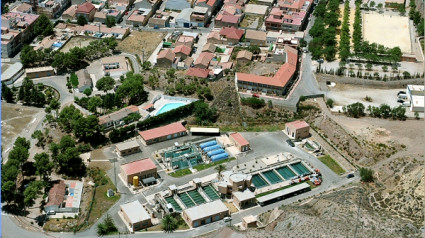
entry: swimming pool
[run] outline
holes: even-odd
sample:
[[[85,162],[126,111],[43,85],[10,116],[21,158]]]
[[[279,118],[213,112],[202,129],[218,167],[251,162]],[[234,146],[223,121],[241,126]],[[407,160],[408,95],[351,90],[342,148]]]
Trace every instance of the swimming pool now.
[[[187,104],[184,103],[167,103],[158,110],[155,115],[159,115],[160,114],[177,108],[183,106]]]

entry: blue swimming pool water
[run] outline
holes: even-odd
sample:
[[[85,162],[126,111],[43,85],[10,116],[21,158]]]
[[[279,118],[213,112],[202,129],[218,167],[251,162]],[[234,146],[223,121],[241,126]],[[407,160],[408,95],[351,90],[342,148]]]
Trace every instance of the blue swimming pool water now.
[[[164,105],[161,109],[157,111],[155,115],[159,115],[160,114],[177,108],[185,105],[185,103],[168,103]]]
[[[59,42],[57,42],[53,44],[54,47],[58,47],[58,48],[62,47],[63,43]]]

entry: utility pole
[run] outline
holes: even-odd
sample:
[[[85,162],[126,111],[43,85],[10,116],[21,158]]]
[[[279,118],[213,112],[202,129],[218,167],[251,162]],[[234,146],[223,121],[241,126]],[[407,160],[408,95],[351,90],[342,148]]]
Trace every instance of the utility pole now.
[[[110,162],[114,164],[114,178],[116,189],[117,194],[118,192],[118,186],[116,176],[116,168],[115,163],[117,160],[117,158],[112,158],[114,159],[110,159]]]

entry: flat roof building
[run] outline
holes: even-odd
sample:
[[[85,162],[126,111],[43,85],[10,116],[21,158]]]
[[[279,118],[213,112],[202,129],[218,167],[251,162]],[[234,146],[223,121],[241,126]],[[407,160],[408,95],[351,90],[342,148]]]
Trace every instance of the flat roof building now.
[[[247,4],[245,8],[245,13],[246,15],[261,16],[265,16],[267,14],[269,7],[265,5],[249,4]]]
[[[119,77],[122,75],[126,74],[130,69],[129,64],[125,56],[112,56],[110,57],[105,57],[101,59],[102,64],[103,68],[104,74],[113,77]]]
[[[218,221],[229,215],[229,210],[225,204],[220,200],[216,200],[210,203],[206,203],[184,210],[182,216],[185,219],[189,226],[194,228],[203,225],[208,224],[212,222]]]
[[[293,122],[287,123],[285,125],[285,132],[292,138],[296,140],[305,138],[309,137],[310,133],[309,132],[309,125],[304,121],[298,120]]]
[[[151,217],[138,200],[135,201],[126,203],[120,206],[120,211],[125,224],[130,227],[130,228],[132,232],[146,228],[152,226]]]
[[[26,70],[26,76],[31,79],[35,78],[46,77],[52,76],[55,75],[55,71],[53,67],[51,66],[44,66],[46,67],[28,68]]]
[[[118,111],[99,117],[99,124],[105,128],[103,129],[107,129],[119,127],[126,124],[125,120],[124,119],[130,115],[134,114],[138,114],[140,115],[139,109],[136,105],[133,105],[126,107]]]
[[[149,158],[146,158],[142,159],[125,164],[121,165],[121,175],[124,180],[126,184],[133,183],[133,179],[136,175],[137,176],[139,181],[146,178],[152,177],[156,178],[157,176],[157,168],[153,161]]]
[[[249,143],[241,134],[237,133],[233,133],[229,135],[229,137],[230,141],[238,148],[240,152],[244,152],[249,150],[250,149],[250,145]]]
[[[234,205],[239,209],[242,209],[250,206],[254,204],[255,204],[256,198],[253,192],[252,192],[248,189],[247,189],[242,192],[238,191],[236,191],[232,193],[233,201]]]
[[[122,156],[124,156],[139,152],[140,152],[140,146],[136,139],[132,141],[124,142],[117,144],[116,145],[116,149],[118,153]]]
[[[141,138],[143,142],[147,145],[160,142],[187,135],[187,133],[186,129],[180,122],[176,122],[168,125],[144,131],[139,132]]]

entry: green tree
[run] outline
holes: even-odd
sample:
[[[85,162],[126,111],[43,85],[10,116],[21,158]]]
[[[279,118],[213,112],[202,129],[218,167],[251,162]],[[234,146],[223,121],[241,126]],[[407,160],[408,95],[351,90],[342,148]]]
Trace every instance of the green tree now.
[[[404,107],[400,106],[393,108],[391,112],[392,119],[404,120],[406,119],[405,112],[406,114],[406,109]]]
[[[71,73],[70,76],[70,80],[73,87],[73,88],[77,88],[79,84],[78,77],[75,73]]]
[[[331,108],[333,108],[334,102],[334,100],[330,98],[328,98],[326,102],[326,105],[330,107]]]
[[[145,61],[144,63],[143,61],[142,68],[145,70],[150,70],[152,66],[150,61]]]
[[[260,48],[258,45],[251,45],[249,46],[248,46],[247,50],[254,54],[258,54],[261,53],[261,49]]]
[[[110,234],[118,231],[118,230],[115,225],[111,217],[107,213],[105,220],[97,225],[97,232],[98,236],[102,236]]]
[[[386,118],[384,119],[391,117],[391,107],[389,105],[385,104],[381,104],[379,108],[380,113],[382,118]]]
[[[374,8],[376,3],[373,1],[372,0],[369,4],[370,7],[373,8]]]
[[[170,232],[174,231],[177,227],[177,220],[173,217],[170,215],[165,215],[162,220],[162,229],[166,232]]]
[[[226,166],[224,164],[220,164],[216,166],[215,169],[218,173],[218,177],[220,178],[221,177],[221,173],[226,170]]]
[[[300,42],[300,47],[306,47],[307,45],[307,41],[303,40],[305,39],[304,38],[300,39],[299,44]]]
[[[45,137],[42,131],[40,130],[36,130],[31,136],[32,139],[36,139],[38,140],[36,144],[38,146],[40,146],[44,148],[46,138]]]
[[[47,36],[51,35],[54,33],[53,26],[52,22],[49,19],[45,14],[41,14],[34,24],[34,26],[33,31],[36,36],[40,35]]]
[[[14,201],[15,201],[16,193],[16,185],[15,181],[11,180],[7,180],[5,183],[3,180],[1,187],[1,196],[2,202],[10,203]]]
[[[368,168],[360,168],[360,173],[361,181],[366,182],[373,182],[374,178],[373,177],[373,170]]]
[[[211,123],[216,121],[217,115],[218,117],[217,111],[214,107],[210,108],[209,108],[208,104],[204,103],[205,102],[202,102],[195,104],[194,115],[195,113],[196,120],[198,124],[202,125]]]
[[[114,88],[115,84],[115,80],[111,77],[110,76],[106,76],[101,78],[96,82],[96,88],[99,90],[106,92]]]
[[[132,72],[128,72],[130,73],[127,73],[126,77],[122,84],[118,87],[116,94],[127,104],[140,104],[146,101],[148,96],[148,94],[144,89],[143,80],[143,76],[139,74],[133,74]]]
[[[42,194],[43,182],[41,181],[33,181],[29,183],[27,188],[24,191],[24,203],[25,207],[30,207],[34,205],[36,199]]]
[[[105,22],[106,26],[110,28],[114,26],[115,26],[116,22],[114,17],[110,16],[107,16]]]
[[[35,161],[34,166],[36,170],[36,174],[39,175],[41,180],[47,181],[53,169],[54,165],[50,160],[49,156],[47,153],[43,152],[44,153],[39,153],[35,154],[34,159]]]
[[[77,20],[77,24],[81,26],[83,26],[87,24],[88,24],[88,22],[86,18],[84,16],[80,15],[81,16],[78,16]]]
[[[64,152],[60,153],[57,157],[57,162],[59,166],[59,173],[64,174],[68,176],[75,177],[81,177],[85,175],[86,169],[86,168],[80,156],[79,157],[80,154],[75,147],[69,147],[64,150]]]
[[[28,150],[30,149],[30,141],[23,137],[19,137],[15,140],[14,145],[15,147],[19,147],[20,146]]]
[[[83,92],[88,98],[92,93],[92,89],[91,88],[86,88]]]
[[[5,82],[2,82],[1,89],[2,89],[1,92],[2,95],[1,96],[7,103],[11,103],[14,102],[14,94],[12,90],[3,83]]]
[[[359,102],[357,102],[346,106],[345,109],[346,114],[351,117],[358,118],[364,116],[365,114],[364,112],[365,108],[363,104]]]
[[[12,160],[14,160],[18,162],[19,163],[19,167],[23,167],[21,166],[28,160],[29,154],[28,149],[24,147],[20,146],[16,146],[10,151],[9,155],[9,159]]]
[[[103,102],[101,98],[97,96],[96,96],[94,97],[93,97],[88,100],[88,104],[87,107],[89,111],[94,113],[97,114],[97,109],[101,106]]]

